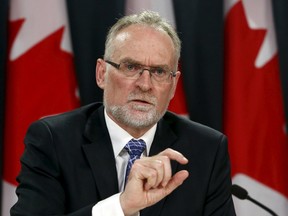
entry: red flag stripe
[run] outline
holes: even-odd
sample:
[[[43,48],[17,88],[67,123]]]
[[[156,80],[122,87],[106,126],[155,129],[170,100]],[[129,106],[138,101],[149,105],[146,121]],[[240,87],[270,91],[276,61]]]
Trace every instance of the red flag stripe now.
[[[243,6],[244,2],[240,1],[231,8],[227,15],[225,26],[225,79],[224,112],[224,132],[227,134],[230,145],[230,151],[232,166],[232,175],[242,174],[246,175],[285,196],[288,197],[288,190],[287,186],[288,178],[288,173],[285,171],[288,166],[287,153],[288,155],[288,140],[287,135],[284,130],[285,120],[282,90],[280,84],[278,55],[274,55],[270,60],[260,67],[255,67],[255,62],[267,33],[266,29],[250,29],[247,19],[247,12]]]

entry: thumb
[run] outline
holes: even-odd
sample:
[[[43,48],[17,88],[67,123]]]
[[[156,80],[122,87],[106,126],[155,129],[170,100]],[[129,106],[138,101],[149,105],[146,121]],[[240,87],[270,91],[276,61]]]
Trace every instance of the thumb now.
[[[165,191],[166,195],[170,194],[172,192],[179,186],[188,178],[189,174],[189,172],[185,170],[180,170],[182,171],[177,172],[171,179],[165,187]]]

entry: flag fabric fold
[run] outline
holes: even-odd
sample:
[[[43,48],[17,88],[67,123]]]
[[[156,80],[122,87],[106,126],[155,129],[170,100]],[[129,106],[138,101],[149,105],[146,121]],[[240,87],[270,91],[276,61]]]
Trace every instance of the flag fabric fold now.
[[[224,132],[228,137],[232,168],[233,183],[239,184],[248,190],[250,196],[261,202],[273,210],[280,215],[288,215],[288,173],[286,172],[288,165],[287,154],[288,156],[288,141],[284,109],[283,94],[280,77],[278,48],[277,49],[271,2],[270,0],[240,1],[228,1],[226,2],[225,31],[225,51],[224,118]],[[258,215],[270,215],[251,203],[234,199],[236,207],[237,215],[241,216]]]
[[[20,0],[11,0],[10,5],[8,53],[6,83],[6,91],[4,133],[3,176],[2,215],[9,215],[9,209],[15,203],[16,199],[15,189],[17,185],[16,178],[20,170],[20,158],[24,148],[23,140],[29,125],[34,121],[45,116],[56,114],[73,109],[79,106],[79,100],[77,91],[72,50],[70,43],[69,28],[67,17],[65,0],[40,1],[28,3]]]

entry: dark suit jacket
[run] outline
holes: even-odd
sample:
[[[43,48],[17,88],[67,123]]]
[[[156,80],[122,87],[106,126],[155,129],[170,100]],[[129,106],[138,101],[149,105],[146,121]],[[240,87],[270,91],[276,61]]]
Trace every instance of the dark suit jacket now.
[[[91,215],[92,207],[99,201],[119,192],[114,156],[111,142],[105,122],[103,104],[91,104],[74,111],[55,116],[42,119],[32,124],[27,133],[25,140],[26,147],[21,160],[22,168],[18,177],[19,185],[17,189],[18,200],[11,210],[11,216],[24,215],[28,216],[61,215],[85,216]],[[169,147],[183,153],[190,160],[188,165],[180,165],[176,162],[172,162],[173,173],[186,168],[190,174],[187,180],[171,194],[153,206],[141,211],[141,216],[170,216],[227,215],[235,215],[230,189],[231,184],[230,177],[230,165],[226,139],[224,135],[212,129],[167,112],[157,126],[156,134],[150,152],[151,156]]]

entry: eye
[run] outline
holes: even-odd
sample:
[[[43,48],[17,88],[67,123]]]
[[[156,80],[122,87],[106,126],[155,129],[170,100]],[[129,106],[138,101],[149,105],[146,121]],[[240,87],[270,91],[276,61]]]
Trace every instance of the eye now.
[[[133,72],[134,71],[138,71],[140,67],[138,64],[132,63],[125,63],[127,71],[129,71]]]
[[[166,75],[167,73],[167,71],[165,69],[161,68],[153,68],[152,72],[153,70],[153,74],[154,74],[159,77],[162,77]]]

